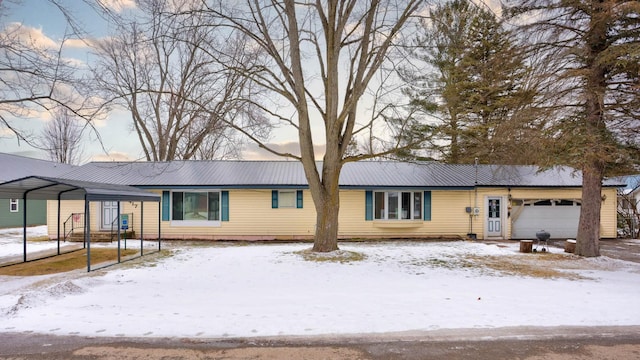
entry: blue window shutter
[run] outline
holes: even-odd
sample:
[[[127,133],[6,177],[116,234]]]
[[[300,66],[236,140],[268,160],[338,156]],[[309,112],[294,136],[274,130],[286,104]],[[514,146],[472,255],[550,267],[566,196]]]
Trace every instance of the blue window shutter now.
[[[278,191],[276,190],[272,190],[272,208],[278,208]]]
[[[303,191],[301,190],[297,190],[296,195],[297,199],[296,199],[297,201],[296,206],[297,204],[297,208],[303,208]]]
[[[229,221],[229,192],[227,191],[222,191],[221,194],[221,221]]]
[[[168,191],[163,191],[162,194],[162,221],[169,221],[170,219],[170,192]]]
[[[371,191],[366,191],[365,194],[365,221],[369,221],[373,220],[373,192]]]
[[[423,204],[424,202],[423,219],[426,221],[431,221],[431,191],[424,191],[424,199]]]

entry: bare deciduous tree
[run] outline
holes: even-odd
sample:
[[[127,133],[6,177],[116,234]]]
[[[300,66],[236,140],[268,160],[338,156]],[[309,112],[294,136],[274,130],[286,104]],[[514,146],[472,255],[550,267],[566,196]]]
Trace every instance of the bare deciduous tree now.
[[[203,50],[211,46],[223,51],[234,52],[236,46],[231,39],[226,38],[226,44],[216,37],[216,29],[206,26],[202,14],[197,11],[198,2],[183,0],[169,1],[143,0],[138,3],[141,15],[130,19],[120,19],[114,36],[102,42],[98,49],[100,60],[94,71],[95,76],[109,101],[123,105],[131,112],[134,128],[147,160],[160,161],[197,158],[215,159],[229,156],[240,143],[226,125],[229,118],[239,117],[248,110],[235,101],[238,92],[244,89],[243,78],[222,70],[218,60]],[[260,133],[265,130],[260,117],[254,117],[251,125],[246,130]],[[178,12],[189,12],[189,16],[178,18]]]
[[[59,107],[65,108],[71,113],[82,118],[90,124],[91,120],[99,114],[99,108],[76,63],[61,54],[66,41],[77,36],[76,28],[71,23],[68,31],[61,41],[54,41],[19,23],[6,23],[6,16],[9,9],[7,2],[0,2],[0,128],[5,127],[15,134],[17,138],[37,147],[37,134],[30,130],[28,119]],[[57,8],[64,10],[60,5],[52,1]]]
[[[48,152],[50,160],[61,163],[72,164],[78,165],[81,161],[82,155],[82,146],[81,142],[84,127],[80,123],[81,120],[76,117],[66,108],[59,108],[54,113],[53,117],[44,128],[41,135],[40,146]]]
[[[395,1],[377,0],[332,0],[307,2],[266,0],[249,0],[241,3],[231,3],[224,1],[209,2],[207,11],[211,18],[248,39],[246,51],[259,53],[252,61],[233,59],[227,62],[228,68],[268,92],[269,99],[248,99],[281,125],[291,127],[296,131],[300,147],[300,154],[282,153],[264,143],[258,144],[274,154],[295,159],[302,163],[317,214],[316,229],[313,250],[320,252],[337,250],[339,202],[339,178],[344,163],[392,153],[397,149],[384,148],[375,153],[359,153],[354,151],[353,140],[360,134],[376,127],[362,117],[362,98],[382,76],[378,77],[399,35],[409,21],[420,9],[422,0]],[[322,163],[318,163],[314,153],[314,142],[322,138],[327,146]],[[382,121],[385,117],[369,117]]]

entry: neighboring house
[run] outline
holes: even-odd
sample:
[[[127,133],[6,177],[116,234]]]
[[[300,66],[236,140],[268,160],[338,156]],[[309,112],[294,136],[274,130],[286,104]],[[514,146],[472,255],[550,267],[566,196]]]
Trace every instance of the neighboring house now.
[[[341,176],[339,238],[454,238],[472,236],[481,239],[531,239],[541,229],[549,231],[552,238],[576,237],[581,203],[581,172],[565,167],[543,171],[531,166],[448,165],[433,162],[413,163],[362,161],[344,164]],[[241,240],[274,240],[313,239],[317,216],[301,163],[292,161],[174,161],[170,162],[94,162],[79,167],[63,176],[70,179],[128,185],[150,190],[162,195],[160,206],[126,202],[120,204],[121,213],[130,214],[129,227],[139,233],[141,217],[145,224],[145,237],[155,237],[160,226],[163,238],[184,239]],[[602,193],[601,238],[616,238],[616,189],[624,184],[606,181]],[[117,215],[118,202],[91,203],[92,230],[109,230]],[[61,208],[61,218],[80,217],[83,210],[82,202],[64,201]],[[56,237],[57,202],[51,201],[49,205],[49,235]]]
[[[0,153],[0,183],[25,177],[35,175],[54,177],[73,170],[75,166],[30,158],[11,154]],[[24,204],[23,199],[0,199],[0,228],[19,227],[23,226],[23,216]],[[47,224],[46,201],[42,200],[27,200],[27,226]]]
[[[630,237],[637,238],[640,234],[640,175],[630,175],[616,178],[616,180],[626,184],[626,187],[619,189],[618,194],[618,229],[620,237]]]

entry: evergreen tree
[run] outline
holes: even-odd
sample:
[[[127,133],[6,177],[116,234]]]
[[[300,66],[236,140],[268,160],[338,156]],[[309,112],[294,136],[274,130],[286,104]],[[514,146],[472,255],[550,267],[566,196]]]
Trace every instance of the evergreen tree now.
[[[616,201],[616,199],[604,199],[601,194],[602,182],[606,175],[611,175],[638,162],[640,113],[640,2],[625,0],[597,0],[575,1],[553,0],[512,0],[506,10],[520,26],[523,37],[540,36],[534,49],[547,52],[549,59],[561,60],[560,65],[546,76],[556,85],[545,90],[558,101],[550,108],[559,120],[550,129],[555,141],[549,165],[560,164],[570,165],[582,170],[583,188],[582,202],[575,254],[586,256],[599,256],[600,210],[603,201]]]
[[[530,133],[541,128],[523,111],[532,101],[536,91],[527,90],[526,81],[528,73],[521,50],[511,39],[511,33],[504,28],[496,16],[490,11],[477,8],[467,1],[455,0],[435,8],[431,13],[430,20],[423,23],[420,34],[416,38],[411,56],[422,64],[423,68],[403,71],[403,77],[408,83],[405,93],[411,97],[411,105],[422,112],[426,122],[420,129],[427,132],[431,141],[431,149],[437,158],[449,163],[473,163],[476,157],[483,163],[534,163],[530,147],[521,144],[530,141]]]

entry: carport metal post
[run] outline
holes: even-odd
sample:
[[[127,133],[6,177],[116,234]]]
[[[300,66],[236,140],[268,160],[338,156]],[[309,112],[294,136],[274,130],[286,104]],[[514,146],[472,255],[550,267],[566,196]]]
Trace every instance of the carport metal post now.
[[[91,265],[90,244],[90,220],[89,222],[90,217],[89,210],[90,210],[89,201],[87,200],[87,196],[85,193],[85,216],[84,220],[85,234],[84,233],[85,238],[85,242],[87,250],[87,272],[91,272]]]
[[[46,186],[37,187],[33,189],[26,190],[23,194],[23,262],[27,262],[27,230],[26,232],[27,224],[27,195],[29,192],[38,190],[50,187],[51,185],[44,185]]]
[[[61,211],[61,193],[58,193],[57,206],[57,255],[60,255],[60,231]]]
[[[141,245],[140,252],[141,254],[139,255],[143,256],[143,238],[144,232],[143,234],[144,224],[144,201],[141,201],[141,208],[140,223],[141,221],[140,230],[140,241]]]
[[[120,229],[121,225],[120,210],[121,212],[120,201],[118,201],[117,204],[117,260],[119,264],[121,261],[121,243],[120,245],[121,234]]]
[[[158,211],[158,249],[160,252],[161,248],[161,227],[162,213],[161,215],[162,206],[161,202],[159,202]]]
[[[27,192],[24,192],[23,195],[23,262],[27,262],[27,200],[26,202],[27,196]]]
[[[58,200],[57,209],[57,255],[60,255],[60,232],[61,210],[61,198],[62,194],[68,192],[77,190],[79,188],[75,188],[66,190],[58,193],[57,202]]]

